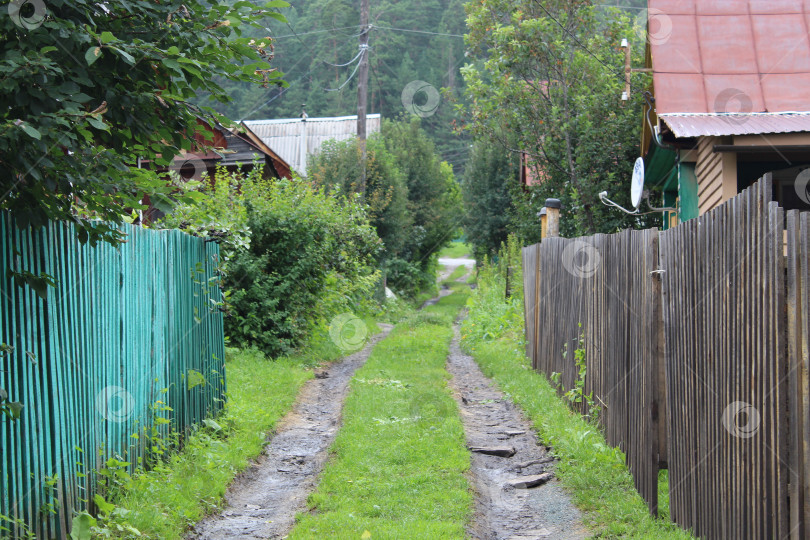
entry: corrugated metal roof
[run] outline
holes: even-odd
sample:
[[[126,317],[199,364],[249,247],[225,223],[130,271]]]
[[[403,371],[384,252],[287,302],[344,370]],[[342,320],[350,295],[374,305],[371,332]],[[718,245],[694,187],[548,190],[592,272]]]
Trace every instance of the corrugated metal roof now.
[[[262,141],[276,152],[302,176],[306,173],[306,157],[302,157],[301,146],[303,138],[304,129],[306,129],[306,156],[317,154],[323,144],[330,139],[340,141],[356,137],[357,133],[357,115],[351,116],[324,118],[308,118],[304,123],[301,118],[263,120],[248,120],[244,122]],[[368,136],[381,130],[381,114],[368,114],[366,123]]]
[[[810,111],[810,41],[807,30],[810,25],[810,0],[648,0],[648,39],[650,43],[657,113],[729,113]],[[769,121],[782,121],[781,117]]]
[[[750,114],[660,114],[659,118],[666,124],[677,138],[691,137],[768,134],[802,132],[810,131],[810,113],[754,113]]]

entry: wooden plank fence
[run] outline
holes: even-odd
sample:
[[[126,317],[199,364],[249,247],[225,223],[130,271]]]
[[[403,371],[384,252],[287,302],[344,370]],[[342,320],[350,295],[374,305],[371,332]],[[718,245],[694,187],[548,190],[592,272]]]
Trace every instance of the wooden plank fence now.
[[[8,390],[10,400],[25,403],[19,421],[0,420],[0,514],[28,523],[39,538],[66,537],[74,511],[87,509],[94,495],[94,471],[102,468],[111,456],[131,463],[130,470],[147,455],[147,430],[156,426],[165,437],[169,426],[181,431],[222,409],[225,389],[223,319],[215,304],[222,300],[215,267],[219,246],[177,231],[160,231],[124,226],[128,241],[117,248],[104,244],[94,247],[79,244],[71,224],[52,223],[38,232],[16,229],[7,213],[0,216],[0,328],[0,341],[14,348],[0,359],[0,387]],[[7,268],[47,273],[57,279],[57,286],[49,289],[44,301],[28,288],[16,287],[4,273]]]
[[[535,302],[526,302],[537,315],[536,339],[532,359],[534,368],[549,375],[558,373],[563,389],[575,389],[580,371],[575,359],[577,349],[584,350],[586,362],[584,394],[592,397],[592,404],[599,408],[598,418],[609,444],[619,447],[625,452],[638,489],[645,497],[653,513],[657,511],[657,481],[659,462],[659,361],[660,282],[657,272],[657,230],[644,231],[625,231],[617,235],[599,235],[579,239],[548,238],[539,245],[524,249],[524,257],[529,266],[527,283],[533,282],[532,276],[539,275],[534,294],[527,288],[527,298],[535,298]],[[581,412],[588,413],[588,403],[584,399],[579,405]],[[531,249],[538,255],[531,259]]]
[[[549,375],[560,372],[563,391],[575,387],[579,370],[572,352],[582,336],[586,365],[585,389],[603,409],[599,419],[608,443],[623,449],[637,488],[653,513],[657,511],[657,482],[659,466],[669,468],[670,518],[702,538],[804,538],[810,528],[810,225],[810,213],[786,212],[771,200],[771,179],[768,175],[740,195],[700,217],[666,231],[632,231],[574,239],[552,238],[523,249],[527,323],[527,351],[536,369]]]

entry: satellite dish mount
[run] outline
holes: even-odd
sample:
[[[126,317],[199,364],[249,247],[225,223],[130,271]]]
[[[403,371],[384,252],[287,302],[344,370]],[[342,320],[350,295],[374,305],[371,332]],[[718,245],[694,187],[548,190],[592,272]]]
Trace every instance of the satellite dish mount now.
[[[650,204],[649,197],[649,191],[644,190],[645,174],[645,168],[643,158],[639,157],[634,164],[631,182],[630,198],[634,209],[631,211],[624,208],[620,205],[609,199],[607,191],[599,193],[600,201],[607,206],[612,206],[617,208],[630,215],[644,215],[657,212],[674,211],[676,208],[657,208]],[[646,202],[651,211],[645,212],[638,212],[643,198]]]

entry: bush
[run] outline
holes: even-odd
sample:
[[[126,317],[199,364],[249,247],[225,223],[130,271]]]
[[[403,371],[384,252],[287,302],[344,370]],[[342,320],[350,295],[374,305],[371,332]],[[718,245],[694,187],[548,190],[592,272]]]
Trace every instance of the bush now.
[[[264,181],[259,172],[242,179],[219,173],[215,186],[204,187],[202,200],[193,207],[180,206],[163,223],[177,223],[191,233],[213,235],[221,238],[225,273],[223,283],[229,300],[224,329],[234,344],[244,347],[254,345],[271,357],[287,353],[301,346],[316,327],[321,326],[333,316],[368,304],[379,276],[375,261],[382,244],[369,222],[363,207],[353,200],[345,201],[338,191],[328,193],[300,179]]]
[[[440,161],[433,144],[421,128],[418,119],[408,121],[383,123],[383,134],[373,134],[367,141],[366,183],[361,186],[362,170],[361,150],[356,140],[326,142],[319,154],[311,161],[308,171],[309,178],[318,185],[332,189],[337,188],[347,195],[356,194],[367,204],[370,220],[385,246],[378,261],[385,274],[388,286],[402,297],[413,298],[421,291],[435,289],[436,257],[439,250],[451,241],[461,217],[461,196],[451,166]]]

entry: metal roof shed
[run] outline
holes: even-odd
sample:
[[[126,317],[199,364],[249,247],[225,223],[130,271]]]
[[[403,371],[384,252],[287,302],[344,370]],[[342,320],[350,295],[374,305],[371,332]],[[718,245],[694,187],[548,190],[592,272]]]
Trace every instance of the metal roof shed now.
[[[300,175],[305,177],[308,157],[317,154],[324,143],[329,140],[343,141],[357,136],[357,116],[313,118],[304,116],[300,118],[257,120],[249,120],[242,122],[247,126],[266,144],[277,152]],[[367,131],[368,135],[381,131],[381,114],[368,114],[367,119]]]

